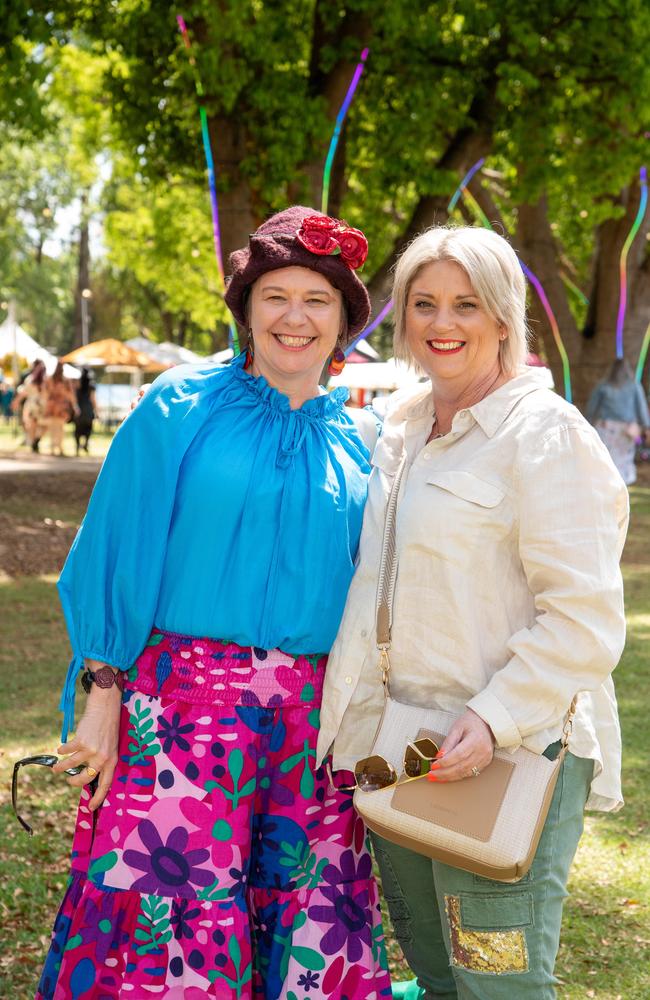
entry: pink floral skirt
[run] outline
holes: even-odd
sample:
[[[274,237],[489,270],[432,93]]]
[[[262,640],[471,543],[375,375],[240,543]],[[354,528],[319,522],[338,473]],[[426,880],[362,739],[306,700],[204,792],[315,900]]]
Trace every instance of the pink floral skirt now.
[[[37,1000],[112,1000],[119,997],[195,1000],[206,997],[276,1000],[374,1000],[391,996],[377,892],[363,822],[354,812],[350,793],[333,787],[324,768],[315,767],[320,702],[326,657],[304,657],[156,631],[129,674],[123,702],[118,764],[109,795],[94,817],[88,810],[89,791],[82,792],[72,855],[72,870],[37,993]],[[338,771],[335,785],[349,785],[351,775]]]

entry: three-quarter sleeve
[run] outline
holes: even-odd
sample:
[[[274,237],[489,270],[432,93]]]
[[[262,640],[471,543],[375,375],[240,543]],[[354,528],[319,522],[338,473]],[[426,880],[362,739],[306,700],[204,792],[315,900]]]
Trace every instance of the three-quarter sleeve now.
[[[177,372],[162,375],[117,431],[93,491],[87,511],[57,584],[74,653],[59,706],[64,713],[62,740],[74,722],[74,698],[76,678],[85,658],[102,661],[123,670],[128,669],[144,646],[153,623],[168,530],[173,509],[180,462],[198,426],[198,395]]]
[[[624,646],[625,630],[622,583],[619,562],[628,520],[628,492],[594,431],[586,425],[559,426],[546,434],[520,459],[516,484],[519,515],[519,553],[523,570],[535,604],[535,621],[514,633],[507,646],[511,657],[503,668],[494,673],[486,687],[467,704],[491,726],[499,746],[518,746],[527,736],[558,724],[577,692],[598,689],[616,665]]]

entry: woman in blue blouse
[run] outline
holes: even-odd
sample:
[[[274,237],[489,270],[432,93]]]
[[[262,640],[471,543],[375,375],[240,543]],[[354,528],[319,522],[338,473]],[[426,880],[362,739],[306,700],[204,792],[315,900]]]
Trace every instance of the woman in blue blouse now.
[[[58,585],[74,652],[63,695],[64,729],[59,770],[82,763],[86,768],[70,783],[83,785],[72,857],[72,873],[39,987],[38,998],[145,996],[176,998],[324,997],[366,1000],[390,995],[377,896],[362,823],[315,757],[323,674],[353,572],[369,473],[368,451],[345,405],[346,389],[325,393],[317,383],[324,364],[340,366],[342,346],[364,327],[370,310],[367,292],[355,272],[368,251],[363,233],[300,206],[271,217],[234,256],[226,301],[248,334],[248,350],[227,367],[179,367],[161,376],[115,437]],[[74,737],[69,739],[76,679],[83,669],[88,698]],[[350,785],[349,774],[339,775],[336,786]]]

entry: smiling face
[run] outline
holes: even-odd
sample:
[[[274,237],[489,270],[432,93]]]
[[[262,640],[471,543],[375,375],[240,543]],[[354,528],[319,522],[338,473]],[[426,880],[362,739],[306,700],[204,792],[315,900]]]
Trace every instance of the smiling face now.
[[[471,386],[499,372],[499,344],[506,331],[488,312],[477,296],[464,269],[455,262],[444,260],[425,265],[416,275],[409,290],[406,305],[405,324],[406,344],[414,359],[434,382],[441,380],[451,380],[461,389]]]
[[[321,273],[300,267],[289,267],[267,272],[254,283],[250,303],[250,323],[255,347],[253,373],[262,375],[272,384],[292,378],[317,387],[319,377],[325,363],[335,348],[341,329],[343,302],[341,293]]]

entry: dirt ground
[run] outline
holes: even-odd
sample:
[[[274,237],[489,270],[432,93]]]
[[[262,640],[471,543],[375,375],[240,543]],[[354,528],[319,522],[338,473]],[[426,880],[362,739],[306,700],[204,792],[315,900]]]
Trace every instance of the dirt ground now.
[[[95,469],[71,470],[64,473],[34,472],[3,473],[0,477],[0,577],[31,576],[45,574],[58,574],[82,519],[99,469],[99,465]],[[48,516],[43,517],[43,511],[48,511]]]

